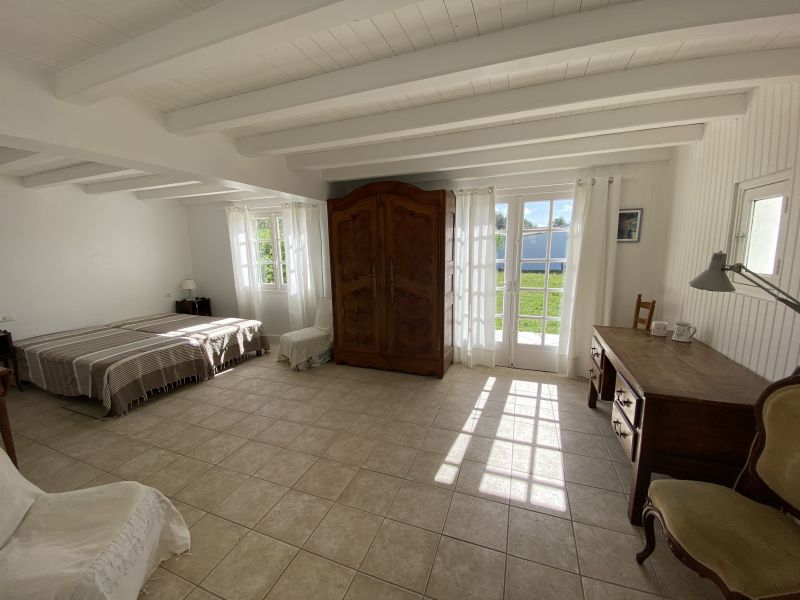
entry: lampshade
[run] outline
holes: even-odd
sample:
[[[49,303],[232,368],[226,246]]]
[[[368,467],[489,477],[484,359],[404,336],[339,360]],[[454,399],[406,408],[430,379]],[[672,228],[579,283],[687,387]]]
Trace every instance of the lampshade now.
[[[732,292],[736,289],[731,282],[724,269],[726,265],[726,254],[720,251],[713,254],[710,264],[707,270],[706,270],[690,281],[690,286],[699,289],[718,292]]]
[[[194,290],[198,287],[196,283],[193,279],[187,279],[182,282],[181,289],[186,290]]]

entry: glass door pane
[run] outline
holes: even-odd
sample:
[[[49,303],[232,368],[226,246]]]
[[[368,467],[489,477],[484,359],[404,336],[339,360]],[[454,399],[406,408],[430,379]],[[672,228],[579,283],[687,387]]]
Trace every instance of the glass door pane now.
[[[506,296],[505,292],[506,288],[506,272],[508,237],[508,211],[509,207],[508,203],[496,203],[495,207],[496,217],[496,302],[495,325],[495,339],[496,343],[502,343],[504,338],[504,319]]]

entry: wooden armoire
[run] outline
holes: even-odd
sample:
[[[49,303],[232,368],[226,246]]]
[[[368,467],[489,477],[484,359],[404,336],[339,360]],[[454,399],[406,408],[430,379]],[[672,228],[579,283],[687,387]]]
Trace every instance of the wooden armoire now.
[[[362,186],[344,197],[328,200],[329,231],[334,320],[334,353],[336,363],[442,376],[453,360],[453,285],[455,198],[450,190],[425,191],[408,184],[396,182],[380,182]]]

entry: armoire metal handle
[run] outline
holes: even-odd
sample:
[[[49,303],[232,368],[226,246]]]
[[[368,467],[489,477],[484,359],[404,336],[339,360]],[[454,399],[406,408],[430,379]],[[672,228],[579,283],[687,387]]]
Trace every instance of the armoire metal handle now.
[[[393,258],[390,257],[389,264],[389,286],[390,304],[394,304],[394,285],[393,262]]]
[[[372,274],[373,292],[373,296],[374,300],[377,300],[377,279],[376,264],[376,260],[374,257],[372,260]]]

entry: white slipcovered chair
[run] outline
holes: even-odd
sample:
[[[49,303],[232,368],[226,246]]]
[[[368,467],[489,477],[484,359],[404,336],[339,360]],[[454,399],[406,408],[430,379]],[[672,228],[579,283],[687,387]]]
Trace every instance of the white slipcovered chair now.
[[[318,303],[314,326],[283,334],[280,339],[279,360],[288,360],[290,367],[296,370],[302,370],[329,362],[332,357],[333,332],[332,327],[332,303],[330,298],[321,298]]]
[[[135,600],[147,579],[163,560],[188,550],[190,543],[189,531],[181,515],[159,491],[135,482],[122,482],[70,492],[49,494],[28,481],[17,471],[4,451],[0,450],[0,597],[6,600]]]

